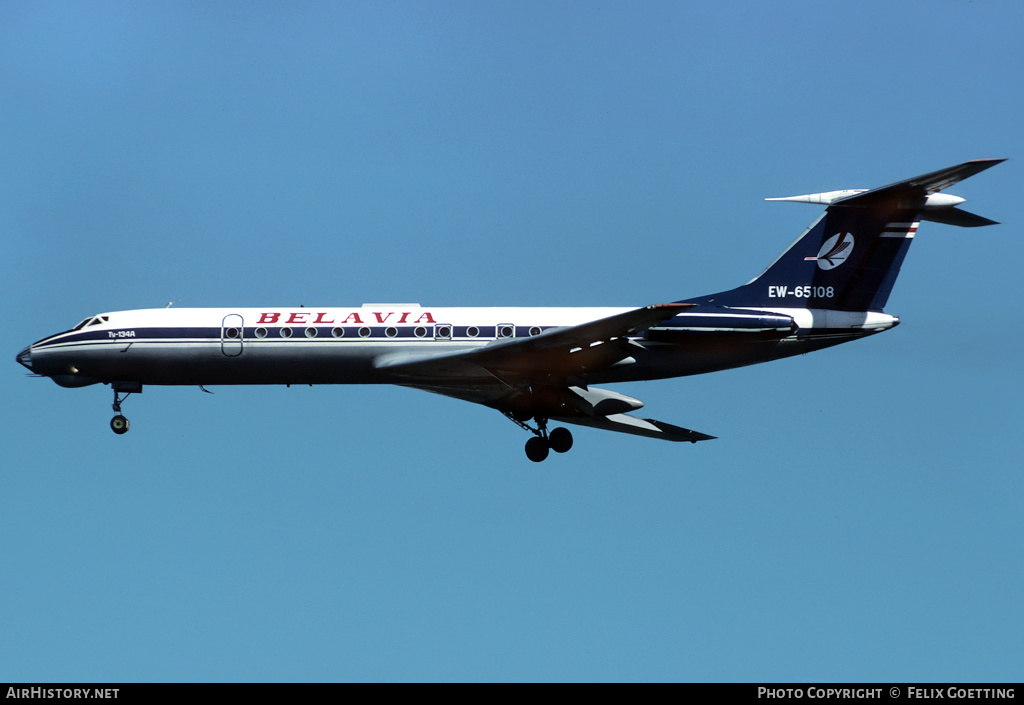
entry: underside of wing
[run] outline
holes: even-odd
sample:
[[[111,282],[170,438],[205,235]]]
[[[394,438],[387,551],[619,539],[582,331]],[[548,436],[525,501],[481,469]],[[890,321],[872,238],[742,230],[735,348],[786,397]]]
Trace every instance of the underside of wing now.
[[[420,385],[456,379],[492,378],[513,386],[533,383],[541,379],[578,377],[588,372],[604,369],[630,357],[632,344],[626,336],[651,327],[691,308],[693,304],[669,303],[649,306],[574,326],[549,329],[528,339],[502,340],[474,349],[435,354],[399,354],[382,356],[375,364],[377,370],[395,377],[398,383]]]
[[[499,411],[547,441],[546,423],[551,420],[664,440],[697,442],[715,437],[658,421],[631,416],[627,413],[643,407],[643,402],[619,393],[590,386],[581,380],[587,373],[605,369],[629,359],[635,345],[628,336],[655,326],[691,308],[694,304],[672,303],[644,307],[578,325],[551,329],[526,339],[499,341],[477,348],[430,355],[393,354],[376,360],[376,369],[392,378],[395,383],[484,405]],[[539,428],[531,429],[525,422],[535,418]]]
[[[627,413],[644,407],[643,401],[617,392],[591,387],[585,389],[574,386],[539,386],[524,390],[511,391],[497,384],[489,385],[411,385],[415,388],[493,408],[520,422],[537,417],[556,422],[568,423],[604,430],[680,442],[685,441],[694,442],[712,439],[716,437],[652,419],[636,417]]]
[[[606,430],[678,442],[688,441],[694,443],[704,440],[710,440],[716,437],[694,431],[656,420],[636,417],[622,413],[605,416],[593,416],[558,417],[551,420]]]

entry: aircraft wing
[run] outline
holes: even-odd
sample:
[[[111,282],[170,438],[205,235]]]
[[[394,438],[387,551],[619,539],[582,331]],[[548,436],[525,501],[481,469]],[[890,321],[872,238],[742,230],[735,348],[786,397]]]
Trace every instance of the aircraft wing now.
[[[639,418],[623,413],[604,416],[593,416],[557,417],[552,420],[607,430],[678,442],[686,441],[694,443],[698,441],[715,439],[716,437],[652,419]]]
[[[536,336],[524,339],[500,340],[483,347],[437,354],[419,355],[398,354],[381,356],[375,363],[377,369],[407,380],[424,382],[455,378],[494,377],[511,385],[546,378],[566,378],[605,368],[629,357],[631,344],[625,336],[649,328],[694,306],[687,303],[668,303],[649,306],[574,326],[549,329]]]
[[[548,417],[549,421],[575,424],[592,428],[679,442],[683,441],[694,442],[712,439],[716,437],[652,419],[633,416],[625,412],[641,408],[644,404],[640,400],[607,390],[592,387],[584,388],[565,385],[557,387],[545,387],[543,391],[546,401],[555,411]],[[469,383],[453,383],[413,384],[404,385],[417,389],[490,407],[512,416],[518,407],[515,402],[515,394],[495,383],[488,387]]]
[[[665,440],[697,442],[715,437],[659,421],[631,416],[625,412],[643,407],[643,402],[618,393],[586,386],[578,378],[585,373],[603,369],[628,358],[633,344],[625,337],[656,325],[690,308],[695,304],[673,303],[648,306],[574,326],[550,329],[531,338],[499,341],[479,348],[424,356],[394,355],[383,356],[376,361],[377,369],[395,377],[396,383],[494,408],[512,417],[529,409],[525,416],[536,414],[556,421]]]

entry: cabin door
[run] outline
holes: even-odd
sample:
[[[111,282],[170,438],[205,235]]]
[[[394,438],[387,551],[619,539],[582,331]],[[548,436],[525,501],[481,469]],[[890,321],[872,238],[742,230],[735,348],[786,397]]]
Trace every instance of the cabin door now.
[[[235,357],[241,355],[243,350],[243,342],[244,328],[242,315],[237,314],[229,314],[223,318],[221,330],[221,348],[224,355],[230,357]]]

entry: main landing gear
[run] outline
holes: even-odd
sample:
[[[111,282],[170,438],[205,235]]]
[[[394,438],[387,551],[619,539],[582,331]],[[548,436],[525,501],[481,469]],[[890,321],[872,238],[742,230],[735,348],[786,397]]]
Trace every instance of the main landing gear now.
[[[554,428],[549,434],[547,430],[547,418],[537,417],[537,428],[533,428],[514,416],[506,413],[506,416],[518,425],[535,435],[526,442],[525,449],[527,457],[534,462],[541,462],[547,458],[551,449],[558,453],[564,453],[571,449],[574,441],[571,432],[563,427]]]

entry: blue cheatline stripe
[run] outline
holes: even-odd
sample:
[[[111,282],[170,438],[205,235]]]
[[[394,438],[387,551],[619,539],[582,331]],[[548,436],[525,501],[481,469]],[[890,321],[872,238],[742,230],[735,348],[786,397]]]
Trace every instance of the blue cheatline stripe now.
[[[247,326],[242,329],[244,342],[277,341],[296,341],[330,343],[346,343],[370,340],[379,341],[433,341],[436,326],[369,326],[353,325],[349,326],[275,327]],[[176,342],[229,342],[239,340],[222,336],[224,330],[220,327],[139,327],[112,330],[108,329],[72,332],[47,337],[35,343],[36,349],[52,349],[105,342],[116,344],[169,341]],[[479,330],[478,336],[470,336],[468,332],[473,326],[451,326],[453,334],[451,339],[480,340],[496,339],[498,333],[496,325],[475,327]],[[530,326],[515,326],[513,338],[529,338]],[[332,332],[336,328],[344,329],[344,335],[335,337]],[[267,332],[265,337],[259,337],[254,333],[258,329],[263,329]],[[416,336],[416,328],[424,328],[426,335]],[[316,335],[311,337],[305,332],[311,328],[316,331]],[[361,329],[369,329],[370,335],[360,336]],[[291,336],[282,335],[283,329],[290,329]],[[537,326],[542,332],[551,326]],[[390,328],[395,335],[387,335]]]

